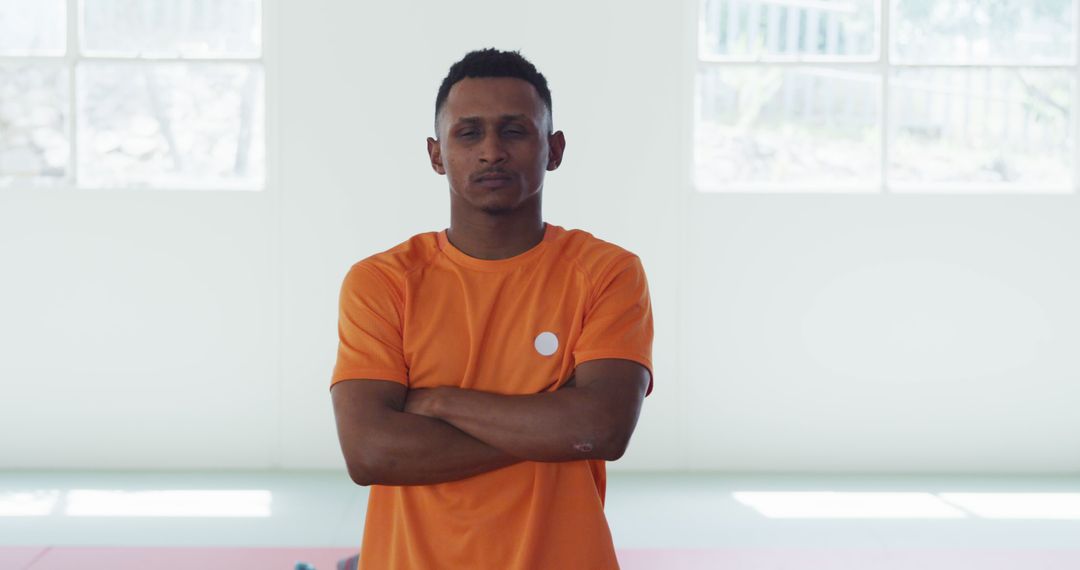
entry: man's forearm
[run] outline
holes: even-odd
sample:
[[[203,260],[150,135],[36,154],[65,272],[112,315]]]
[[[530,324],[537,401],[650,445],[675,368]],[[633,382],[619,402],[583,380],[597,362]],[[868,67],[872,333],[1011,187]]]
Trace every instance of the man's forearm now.
[[[379,434],[371,437],[368,443],[370,449],[363,484],[396,485],[417,485],[438,483],[462,479],[517,463],[522,460],[477,439],[442,420],[402,412],[388,411],[379,423]]]
[[[503,451],[528,460],[551,462],[591,459],[614,459],[622,451],[615,451],[613,443],[612,423],[585,388],[571,388],[530,395],[503,395],[464,389],[449,388],[441,389],[429,412],[477,439]]]

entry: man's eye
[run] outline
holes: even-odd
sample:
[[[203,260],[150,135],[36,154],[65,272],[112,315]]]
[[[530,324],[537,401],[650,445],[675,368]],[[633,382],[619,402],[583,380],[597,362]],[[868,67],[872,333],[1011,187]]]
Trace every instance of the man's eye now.
[[[516,135],[520,135],[524,134],[524,132],[520,130],[516,129],[509,129],[505,131],[508,134]]]
[[[459,136],[463,136],[464,137],[469,136],[473,136],[477,134],[476,131],[464,131],[459,133]]]

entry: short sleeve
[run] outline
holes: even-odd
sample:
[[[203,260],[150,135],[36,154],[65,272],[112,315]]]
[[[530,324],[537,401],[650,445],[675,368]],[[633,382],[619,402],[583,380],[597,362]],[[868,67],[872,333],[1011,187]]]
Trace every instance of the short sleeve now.
[[[408,384],[408,372],[403,353],[402,318],[402,297],[390,280],[376,269],[365,266],[362,262],[352,266],[345,278],[340,292],[338,328],[339,340],[336,363],[332,373],[331,386],[339,381],[351,379],[376,379],[393,381]]]
[[[646,395],[653,390],[652,344],[653,340],[653,319],[647,279],[639,258],[632,254],[613,263],[600,277],[595,285],[596,293],[585,315],[582,333],[573,350],[575,365],[591,360],[611,358],[619,358],[635,361],[647,368],[651,377]]]

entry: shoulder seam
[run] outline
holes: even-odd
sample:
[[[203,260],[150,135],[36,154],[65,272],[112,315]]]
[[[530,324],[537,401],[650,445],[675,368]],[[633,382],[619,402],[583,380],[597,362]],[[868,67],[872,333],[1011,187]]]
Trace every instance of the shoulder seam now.
[[[393,292],[399,306],[403,306],[404,301],[403,296],[403,291],[393,283],[380,271],[378,271],[366,264],[362,260],[353,265],[362,269],[370,275],[374,275],[378,279],[384,283]]]
[[[442,252],[438,240],[437,234],[435,237],[435,246],[430,254],[420,263],[403,273],[403,278],[406,279],[413,273],[432,264],[435,258]]]
[[[599,278],[605,274],[609,269],[617,265],[627,259],[638,257],[632,252],[627,251],[625,255],[618,256],[611,262],[606,265],[597,273],[595,277],[581,264],[577,258],[570,259],[576,269],[585,275],[588,286],[588,294],[586,302],[586,307],[591,307],[598,292],[597,288],[599,285]]]
[[[430,254],[419,263],[412,267],[407,267],[400,275],[403,280],[407,278],[411,273],[417,270],[430,265],[432,261],[440,251],[438,244],[437,235],[435,238],[435,246]],[[409,240],[382,252],[369,256],[355,263],[354,265],[360,265],[384,255],[393,252],[397,249],[406,247],[409,242]],[[377,271],[384,280],[388,279],[382,273]],[[370,271],[374,268],[367,267]],[[435,232],[426,232],[430,234]],[[404,287],[404,281],[401,286]]]

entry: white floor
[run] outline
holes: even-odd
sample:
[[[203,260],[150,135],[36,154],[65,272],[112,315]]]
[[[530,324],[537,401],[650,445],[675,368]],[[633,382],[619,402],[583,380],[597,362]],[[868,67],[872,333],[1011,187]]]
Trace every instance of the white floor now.
[[[780,548],[979,548],[1080,549],[1080,476],[1035,477],[969,476],[914,477],[610,473],[607,513],[617,549]],[[336,472],[231,472],[201,473],[0,471],[0,546],[220,546],[359,547],[367,492]],[[167,509],[152,516],[108,512],[108,498],[105,512],[94,512],[84,490],[132,492],[173,490],[268,491],[268,516],[169,516]],[[157,499],[141,495],[136,498],[139,508],[151,508]],[[216,505],[228,511],[228,494]],[[754,493],[798,493],[760,496]]]

